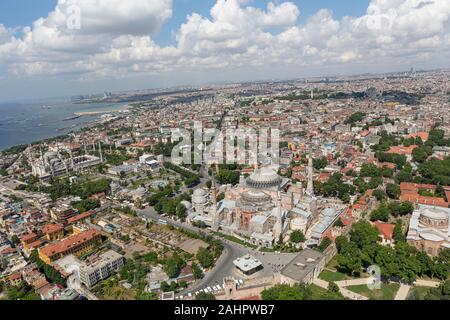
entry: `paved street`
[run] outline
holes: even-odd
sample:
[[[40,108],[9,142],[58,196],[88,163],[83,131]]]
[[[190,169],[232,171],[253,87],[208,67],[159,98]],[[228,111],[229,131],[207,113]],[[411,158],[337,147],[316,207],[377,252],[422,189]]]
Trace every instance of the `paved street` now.
[[[264,269],[259,272],[256,276],[269,276],[280,271],[282,267],[291,261],[298,253],[285,254],[269,253],[263,253],[245,246],[214,236],[217,239],[221,241],[224,247],[224,252],[217,262],[214,268],[208,272],[202,280],[187,290],[179,294],[185,294],[189,292],[194,292],[209,286],[222,285],[224,277],[232,276],[236,279],[246,279],[243,275],[238,274],[233,263],[234,260],[247,254],[251,254],[263,263]],[[166,218],[164,218],[168,225],[199,233],[210,233],[209,229],[200,229],[192,226],[186,223],[183,223]],[[156,221],[162,218],[151,207],[138,211],[139,214],[151,220]]]

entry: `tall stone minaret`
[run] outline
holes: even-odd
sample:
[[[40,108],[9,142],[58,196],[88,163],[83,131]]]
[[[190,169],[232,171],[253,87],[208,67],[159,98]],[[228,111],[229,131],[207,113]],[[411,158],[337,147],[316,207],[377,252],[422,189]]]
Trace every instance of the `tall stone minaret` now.
[[[308,178],[307,189],[306,193],[310,196],[313,196],[314,194],[313,175],[313,160],[311,156],[312,155],[309,155],[308,168]]]
[[[212,230],[216,233],[219,229],[219,219],[217,211],[217,190],[216,186],[215,177],[213,173],[211,191],[212,203],[211,212],[212,226]]]
[[[277,206],[277,219],[276,223],[274,227],[274,233],[275,239],[278,239],[282,234],[283,230],[282,211],[282,204],[281,193],[282,192],[278,191]]]

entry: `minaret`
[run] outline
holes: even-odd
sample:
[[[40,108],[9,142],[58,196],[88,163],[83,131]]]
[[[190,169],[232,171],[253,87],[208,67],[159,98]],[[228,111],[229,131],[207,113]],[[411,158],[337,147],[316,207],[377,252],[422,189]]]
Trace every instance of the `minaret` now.
[[[101,163],[103,163],[103,155],[102,150],[101,143],[99,140],[99,150]]]
[[[312,155],[309,155],[308,170],[308,178],[307,189],[306,193],[310,196],[313,196],[314,194],[313,175],[313,160],[311,156]]]
[[[239,185],[240,187],[244,187],[245,183],[245,177],[243,173],[244,172],[241,172],[239,180]]]
[[[211,214],[212,222],[212,230],[216,233],[219,229],[219,220],[217,212],[217,191],[214,173],[213,173],[211,190],[212,202]]]
[[[274,234],[276,241],[282,234],[283,230],[282,211],[282,204],[281,193],[282,192],[278,191],[277,206],[277,219],[276,223],[274,227]]]

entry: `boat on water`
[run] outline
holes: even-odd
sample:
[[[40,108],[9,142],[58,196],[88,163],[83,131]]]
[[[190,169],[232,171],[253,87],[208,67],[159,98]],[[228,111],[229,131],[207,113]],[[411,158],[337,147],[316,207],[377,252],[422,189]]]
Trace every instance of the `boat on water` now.
[[[82,116],[79,115],[75,115],[68,117],[63,120],[65,121],[70,121],[78,119]]]

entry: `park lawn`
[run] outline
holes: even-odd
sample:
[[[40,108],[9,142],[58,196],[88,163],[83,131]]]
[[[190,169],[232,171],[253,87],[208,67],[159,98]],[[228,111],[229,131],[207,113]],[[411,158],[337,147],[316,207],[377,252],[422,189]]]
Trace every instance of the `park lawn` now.
[[[337,254],[328,264],[326,267],[326,268],[331,269],[336,269],[339,265],[337,261]]]
[[[352,278],[343,273],[339,272],[335,272],[328,270],[324,270],[319,276],[319,278],[328,282],[333,282],[347,280],[353,279]]]
[[[321,297],[328,292],[327,291],[327,290],[318,286],[314,284],[313,284],[309,287],[312,293],[312,300],[323,300]]]
[[[236,243],[250,248],[255,249],[258,247],[254,245],[240,239],[236,237],[229,235],[223,234],[219,232],[217,234],[221,237],[225,239]]]
[[[371,290],[365,285],[348,286],[347,289],[356,293],[363,295],[367,297],[371,300],[394,300],[396,294],[399,289],[400,285],[396,283],[392,283],[388,284],[382,283],[381,285],[381,289],[377,290]]]

